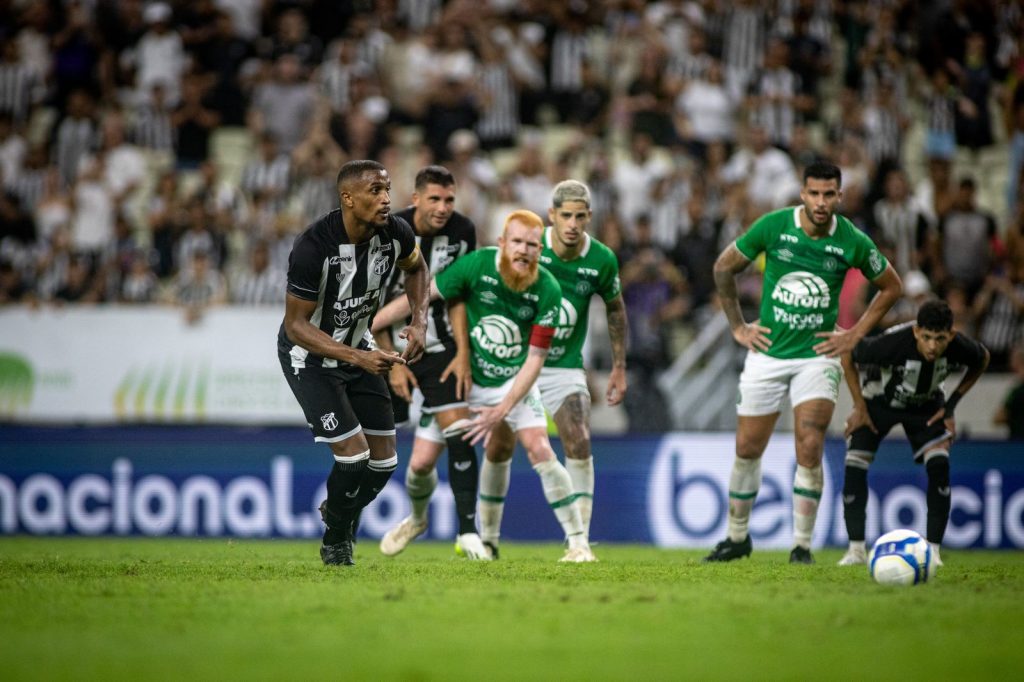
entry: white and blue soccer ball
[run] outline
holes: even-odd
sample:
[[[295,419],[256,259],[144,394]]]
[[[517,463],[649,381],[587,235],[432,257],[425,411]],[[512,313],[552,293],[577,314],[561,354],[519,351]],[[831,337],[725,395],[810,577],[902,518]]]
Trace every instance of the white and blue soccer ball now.
[[[935,575],[936,566],[932,550],[925,538],[915,531],[904,529],[899,529],[887,533],[879,537],[874,544],[869,555],[868,567],[873,580],[884,585],[914,585],[926,582]]]

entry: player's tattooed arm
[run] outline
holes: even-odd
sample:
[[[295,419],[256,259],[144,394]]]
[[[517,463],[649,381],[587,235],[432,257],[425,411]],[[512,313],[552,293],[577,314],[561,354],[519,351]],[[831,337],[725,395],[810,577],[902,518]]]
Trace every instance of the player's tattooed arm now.
[[[606,314],[612,353],[612,368],[609,378],[606,394],[607,405],[613,406],[621,403],[627,390],[626,363],[626,358],[628,334],[628,321],[623,297],[620,295],[610,301],[606,301]]]
[[[756,323],[748,323],[744,321],[738,298],[735,276],[748,267],[751,261],[739,251],[733,242],[719,256],[714,265],[713,274],[722,309],[727,318],[735,340],[746,348],[756,351],[765,351],[771,346],[771,342],[767,337],[771,330]]]

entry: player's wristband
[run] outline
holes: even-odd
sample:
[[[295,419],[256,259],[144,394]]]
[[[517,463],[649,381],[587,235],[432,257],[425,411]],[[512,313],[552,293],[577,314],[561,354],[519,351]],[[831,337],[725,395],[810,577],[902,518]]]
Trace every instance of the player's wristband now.
[[[952,417],[955,409],[963,394],[954,391],[946,401],[944,406],[945,412],[945,417],[948,418]]]

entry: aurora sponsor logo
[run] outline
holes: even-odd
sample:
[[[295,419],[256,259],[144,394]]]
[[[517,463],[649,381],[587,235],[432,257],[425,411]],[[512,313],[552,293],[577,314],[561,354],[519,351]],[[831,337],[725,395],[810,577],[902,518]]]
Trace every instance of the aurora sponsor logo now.
[[[569,300],[562,298],[558,312],[558,318],[554,335],[555,339],[563,341],[568,339],[572,334],[578,321],[578,313],[576,309]]]
[[[472,339],[485,351],[500,359],[517,358],[523,351],[523,341],[521,331],[516,323],[501,315],[489,315],[482,318],[473,329],[471,335]]]
[[[776,284],[771,296],[771,300],[787,306],[806,309],[828,309],[831,304],[830,288],[822,278],[812,273],[801,271],[785,274]]]

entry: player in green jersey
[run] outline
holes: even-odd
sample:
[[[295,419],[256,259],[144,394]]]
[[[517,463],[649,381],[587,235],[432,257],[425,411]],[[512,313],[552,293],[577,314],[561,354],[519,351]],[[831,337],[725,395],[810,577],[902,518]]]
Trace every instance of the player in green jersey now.
[[[749,350],[739,384],[736,454],[729,484],[728,537],[714,548],[704,561],[728,561],[750,555],[749,518],[761,481],[760,460],[774,428],[784,396],[788,392],[794,415],[796,463],[793,492],[794,547],[790,555],[790,563],[813,563],[810,545],[823,485],[822,459],[825,433],[833,414],[842,372],[839,356],[850,351],[882,318],[901,294],[900,278],[871,241],[848,220],[835,212],[842,198],[840,170],[832,164],[817,161],[806,168],[800,196],[803,204],[765,214],[721,254],[713,267],[716,287],[736,341]],[[854,327],[848,330],[836,329],[839,295],[847,269],[859,269],[880,289]],[[735,276],[762,252],[767,256],[759,320],[745,323],[738,303]]]
[[[540,263],[557,279],[562,291],[555,335],[538,383],[544,406],[554,419],[565,451],[566,465],[580,509],[584,529],[588,536],[593,503],[594,473],[589,426],[591,399],[583,364],[582,348],[587,334],[591,296],[599,295],[605,303],[613,360],[606,393],[607,404],[615,406],[623,400],[627,386],[625,359],[627,331],[626,311],[621,292],[616,255],[606,246],[586,233],[591,217],[591,194],[585,183],[567,179],[554,187],[549,217],[551,226],[545,229]],[[515,443],[511,437],[503,439],[496,435],[489,444],[481,471],[480,504],[481,536],[486,543],[497,546],[505,496],[509,483],[509,466]]]
[[[558,317],[561,291],[555,277],[539,266],[543,221],[531,211],[519,210],[508,215],[498,248],[483,248],[462,257],[432,279],[431,297],[465,301],[470,338],[473,384],[468,401],[476,416],[466,436],[474,444],[482,440],[486,448],[494,432],[501,439],[517,438],[523,445],[534,469],[540,477],[545,496],[568,539],[568,550],[561,561],[574,562],[596,561],[582,527],[578,501],[573,493],[571,477],[554,454],[547,433],[547,423],[536,381],[547,358]],[[379,312],[373,329],[383,328],[407,313],[408,304],[400,297]]]

